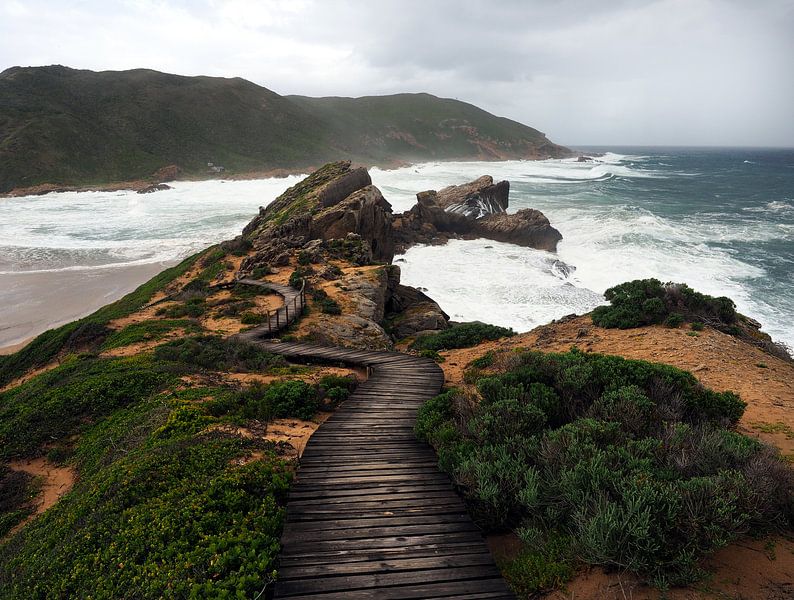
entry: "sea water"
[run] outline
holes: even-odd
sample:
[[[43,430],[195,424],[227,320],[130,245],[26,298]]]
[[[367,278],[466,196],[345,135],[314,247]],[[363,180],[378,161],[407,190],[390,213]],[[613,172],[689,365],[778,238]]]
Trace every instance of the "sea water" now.
[[[482,320],[524,331],[567,314],[585,312],[604,302],[602,294],[609,287],[626,280],[649,277],[688,283],[702,292],[733,297],[740,311],[757,319],[776,340],[794,345],[794,149],[585,148],[595,159],[587,163],[573,159],[538,161],[424,163],[395,170],[370,169],[373,180],[397,212],[411,208],[417,192],[465,182],[484,174],[511,181],[509,212],[528,207],[540,209],[563,235],[556,254],[485,240],[454,240],[443,246],[419,246],[396,258],[405,284],[423,287],[454,320]],[[214,242],[235,236],[257,211],[300,178],[251,181],[174,182],[173,189],[143,196],[128,192],[68,193],[0,200],[0,322],[13,319],[13,307],[1,305],[3,278],[8,273],[117,268],[146,262],[173,261]]]

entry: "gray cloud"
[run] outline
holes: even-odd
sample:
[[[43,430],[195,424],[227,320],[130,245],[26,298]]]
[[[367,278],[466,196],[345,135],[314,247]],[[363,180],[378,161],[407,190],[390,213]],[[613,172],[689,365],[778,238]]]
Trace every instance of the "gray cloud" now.
[[[458,98],[541,129],[556,141],[569,144],[794,145],[794,0],[656,0],[599,2],[581,0],[543,1],[408,0],[359,2],[319,0],[165,0],[83,1],[4,0],[0,7],[0,66],[62,63],[79,68],[112,69],[146,67],[178,73],[244,77],[282,93],[317,95],[362,95],[418,90]]]

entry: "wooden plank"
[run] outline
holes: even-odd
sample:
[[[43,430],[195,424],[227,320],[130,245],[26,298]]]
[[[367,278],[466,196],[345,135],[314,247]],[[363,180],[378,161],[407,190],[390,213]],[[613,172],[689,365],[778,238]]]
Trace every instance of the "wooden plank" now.
[[[474,600],[478,598],[514,598],[496,569],[479,530],[473,525],[447,476],[438,470],[435,453],[413,435],[416,413],[421,404],[438,393],[444,382],[443,372],[431,360],[394,353],[313,346],[299,343],[274,343],[257,340],[250,330],[241,336],[269,351],[300,359],[371,367],[370,376],[310,439],[301,460],[298,475],[289,494],[287,518],[282,538],[281,579],[275,587],[275,598],[336,600],[366,598],[391,599],[438,598]],[[272,288],[289,299],[295,290]]]

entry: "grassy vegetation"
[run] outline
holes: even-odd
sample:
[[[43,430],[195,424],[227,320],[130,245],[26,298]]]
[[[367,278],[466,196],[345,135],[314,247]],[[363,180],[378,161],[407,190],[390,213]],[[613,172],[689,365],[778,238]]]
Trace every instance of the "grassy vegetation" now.
[[[4,533],[28,514],[36,483],[28,476],[7,470],[2,458],[37,455],[47,450],[50,459],[71,464],[80,474],[74,488],[47,512],[0,545],[0,597],[14,599],[65,597],[126,598],[254,598],[275,578],[285,503],[293,467],[278,456],[270,442],[231,435],[215,427],[227,423],[246,424],[278,417],[310,418],[325,404],[339,402],[354,385],[349,377],[326,377],[315,385],[297,381],[280,381],[240,390],[228,387],[186,387],[181,375],[204,370],[254,370],[269,374],[303,372],[254,346],[208,336],[195,336],[169,342],[150,354],[124,358],[75,357],[0,396],[0,532]],[[255,453],[256,461],[239,460]]]
[[[28,473],[11,470],[0,462],[0,540],[15,526],[32,513],[33,509],[32,502],[40,489],[40,481]]]
[[[192,336],[168,342],[156,348],[154,354],[157,360],[193,366],[209,370],[230,371],[256,371],[262,373],[286,374],[291,371],[283,357],[269,353],[252,344],[222,338],[215,336]]]
[[[186,320],[149,320],[131,324],[113,333],[107,337],[102,345],[101,350],[108,350],[141,342],[161,339],[171,332],[176,329],[183,329],[185,334],[192,334],[200,332],[201,328],[195,321]]]
[[[5,459],[23,455],[29,455],[39,449],[43,443],[57,441],[78,432],[119,408],[141,401],[175,381],[178,374],[185,371],[180,366],[153,360],[151,356],[141,355],[114,359],[74,358],[26,383],[0,394],[0,458]]]
[[[485,341],[493,340],[516,335],[512,329],[476,322],[454,325],[448,329],[436,333],[420,336],[411,344],[410,348],[416,350],[428,350],[435,351],[448,350],[475,346]]]
[[[14,354],[0,357],[0,387],[19,377],[31,369],[43,366],[55,360],[59,355],[88,346],[99,347],[110,332],[106,325],[109,321],[126,316],[138,310],[146,304],[156,292],[162,290],[167,284],[181,276],[191,268],[200,254],[196,254],[186,259],[177,265],[165,270],[124,297],[100,309],[88,317],[48,331],[38,336],[26,346]]]
[[[790,528],[794,523],[794,476],[779,455],[756,440],[731,431],[746,406],[734,393],[706,390],[691,374],[669,366],[575,351],[562,354],[515,352],[500,361],[485,358],[480,364],[476,398],[453,390],[430,400],[419,411],[416,434],[436,447],[440,466],[451,474],[464,493],[476,521],[489,530],[517,529],[527,549],[506,571],[517,589],[526,593],[560,585],[580,562],[630,570],[661,587],[691,582],[700,576],[699,560],[742,535]],[[559,550],[558,539],[566,539],[570,553]]]

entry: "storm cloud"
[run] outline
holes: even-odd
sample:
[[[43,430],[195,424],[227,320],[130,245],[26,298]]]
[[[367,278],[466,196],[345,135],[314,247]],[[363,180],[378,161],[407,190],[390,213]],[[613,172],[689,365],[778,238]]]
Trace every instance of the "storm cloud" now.
[[[4,0],[0,3],[0,67],[57,64],[99,70],[143,67],[189,75],[241,76],[283,94],[352,96],[421,91],[471,102],[492,112],[530,124],[563,144],[710,145],[794,146],[794,0],[737,0],[537,1],[412,0],[363,2],[318,0],[171,0],[82,1]]]

